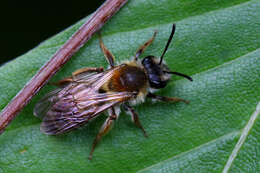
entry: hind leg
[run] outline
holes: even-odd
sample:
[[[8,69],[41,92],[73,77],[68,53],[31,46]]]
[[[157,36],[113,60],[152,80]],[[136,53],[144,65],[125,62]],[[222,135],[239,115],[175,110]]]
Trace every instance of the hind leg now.
[[[72,73],[72,76],[68,77],[58,81],[59,82],[51,83],[51,84],[62,87],[63,86],[64,86],[72,82],[76,82],[77,78],[79,75],[83,75],[85,73],[98,72],[102,72],[104,71],[103,67],[95,68],[97,67],[85,67],[87,68],[83,68],[79,69]]]
[[[95,148],[100,141],[102,137],[110,131],[114,122],[117,118],[117,116],[115,112],[114,107],[113,107],[108,110],[109,115],[104,123],[100,129],[94,141],[93,142],[91,150],[89,156],[89,160],[91,160],[93,155],[93,153],[95,149]]]

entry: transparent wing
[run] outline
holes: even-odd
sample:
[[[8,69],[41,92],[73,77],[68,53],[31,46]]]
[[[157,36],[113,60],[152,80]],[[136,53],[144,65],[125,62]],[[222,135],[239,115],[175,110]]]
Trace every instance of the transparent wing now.
[[[55,102],[56,102],[60,99],[57,96],[57,94],[63,89],[59,88],[58,88],[47,94],[35,105],[34,110],[34,115],[42,119],[46,114],[47,112]]]
[[[89,95],[92,93],[96,93],[100,87],[101,86],[110,79],[114,72],[117,68],[115,68],[104,72],[98,73],[88,73],[77,75],[75,80],[74,80],[70,82],[66,82],[65,85],[62,85],[58,88],[47,94],[38,102],[34,108],[34,115],[40,118],[42,118],[46,115],[48,111],[54,104],[60,100],[65,98],[69,100],[75,94],[74,98],[77,97],[81,98],[83,94]],[[70,76],[69,79],[73,79]]]
[[[110,79],[116,69],[114,68],[105,72],[99,73],[92,75],[82,77],[76,81],[72,82],[65,87],[60,89],[57,89],[50,93],[45,96],[35,107],[34,113],[38,117],[43,119],[41,126],[41,131],[47,134],[51,135],[60,134],[71,130],[78,127],[83,124],[96,117],[96,116],[110,107],[128,100],[134,97],[137,93],[127,92],[99,93],[98,91],[101,86]]]
[[[63,98],[58,101],[54,104],[51,107],[47,112],[43,119],[43,123],[41,125],[41,131],[47,134],[52,135],[63,133],[69,131],[82,125],[86,123],[90,120],[94,118],[99,114],[114,105],[119,104],[133,97],[134,95],[133,93],[125,92],[118,93],[113,93],[105,94],[107,93],[97,94],[91,94],[82,100],[81,101],[68,99],[69,98]]]

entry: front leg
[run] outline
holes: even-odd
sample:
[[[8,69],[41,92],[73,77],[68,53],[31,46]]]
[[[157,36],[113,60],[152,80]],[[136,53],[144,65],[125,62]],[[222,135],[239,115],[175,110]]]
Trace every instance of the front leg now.
[[[151,38],[138,48],[138,49],[135,56],[135,61],[139,60],[138,59],[144,51],[153,41],[154,40],[157,33],[157,31],[155,31],[152,37],[153,38]]]
[[[161,101],[168,102],[183,102],[187,104],[189,104],[189,101],[176,97],[173,97],[159,96],[152,93],[148,93],[147,97],[150,98]]]

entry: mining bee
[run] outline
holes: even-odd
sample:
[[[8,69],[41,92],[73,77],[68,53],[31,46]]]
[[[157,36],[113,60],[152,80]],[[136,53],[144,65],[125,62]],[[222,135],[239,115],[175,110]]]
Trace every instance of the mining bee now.
[[[49,93],[35,105],[34,115],[43,119],[40,129],[44,133],[48,135],[58,135],[69,131],[89,122],[98,116],[103,112],[107,112],[108,116],[99,131],[94,141],[90,152],[89,159],[91,159],[94,149],[100,140],[111,128],[113,123],[119,116],[120,108],[124,109],[130,115],[132,120],[143,132],[146,137],[147,135],[139,120],[138,115],[131,106],[144,102],[146,97],[156,100],[168,102],[183,102],[188,103],[188,101],[175,97],[171,97],[159,96],[152,93],[157,89],[164,88],[170,80],[172,74],[178,75],[186,78],[192,81],[192,78],[184,74],[170,71],[163,59],[166,52],[175,32],[175,24],[173,24],[170,36],[163,52],[159,59],[154,56],[147,56],[141,60],[139,58],[144,51],[153,41],[157,32],[155,31],[153,36],[139,48],[131,61],[127,61],[119,65],[114,64],[115,59],[112,53],[105,46],[101,38],[99,39],[100,47],[103,52],[105,57],[109,64],[109,68],[105,70],[102,68],[88,67],[75,71],[72,76],[55,83],[60,87]]]

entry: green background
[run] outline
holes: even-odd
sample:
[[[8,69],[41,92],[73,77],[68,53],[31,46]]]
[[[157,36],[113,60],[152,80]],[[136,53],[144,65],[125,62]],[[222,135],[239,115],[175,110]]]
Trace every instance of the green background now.
[[[144,138],[142,132],[131,123],[130,117],[123,113],[109,134],[105,136],[96,149],[92,161],[87,160],[92,142],[105,118],[101,116],[83,128],[61,136],[46,136],[39,131],[40,120],[33,116],[32,110],[35,104],[43,95],[52,90],[54,86],[46,85],[12,123],[0,137],[0,172],[127,172],[221,172],[225,165],[240,136],[242,130],[255,110],[260,98],[260,0],[249,1],[243,0],[224,1],[216,0],[185,1],[181,0],[132,0],[115,16],[106,25],[102,30],[103,39],[105,44],[116,57],[117,62],[129,59],[140,45],[152,36],[154,30],[158,30],[157,38],[151,46],[146,51],[143,56],[150,55],[160,56],[170,34],[172,23],[176,23],[176,33],[165,57],[166,62],[172,70],[193,76],[193,82],[174,76],[171,83],[164,89],[160,90],[157,94],[169,96],[178,96],[190,100],[190,104],[151,103],[148,99],[146,103],[134,107],[140,116],[141,121],[149,136]],[[0,68],[0,108],[2,109],[37,71],[55,52],[80,26],[87,19],[83,20],[48,40],[29,52]],[[229,172],[260,172],[260,130],[259,118],[256,121]],[[107,66],[99,47],[96,35],[83,47],[72,58],[50,81],[57,81],[79,68],[88,66],[92,67]]]

